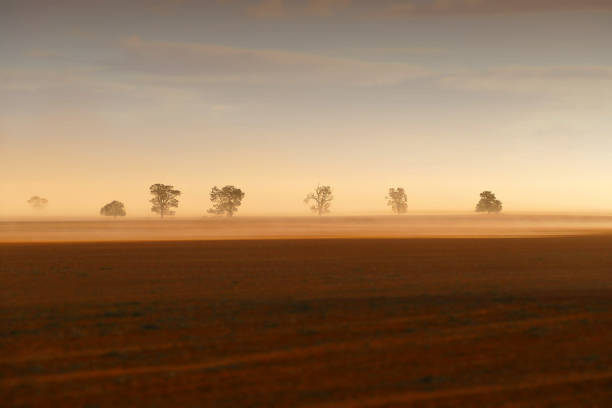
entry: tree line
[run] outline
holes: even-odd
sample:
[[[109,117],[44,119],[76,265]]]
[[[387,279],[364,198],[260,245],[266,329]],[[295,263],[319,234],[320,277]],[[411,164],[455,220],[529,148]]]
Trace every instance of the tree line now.
[[[232,185],[227,185],[221,188],[214,186],[211,190],[209,195],[212,206],[206,211],[211,214],[232,217],[238,210],[245,196],[242,190]],[[162,219],[166,216],[170,216],[175,214],[174,208],[178,208],[181,192],[172,185],[158,184],[150,185],[149,191],[152,197],[149,201],[152,205],[151,211],[159,215]],[[331,186],[327,185],[318,185],[312,192],[308,193],[304,200],[312,212],[320,216],[330,212],[331,204],[334,198]],[[387,204],[393,213],[398,214],[406,213],[408,206],[408,197],[403,187],[389,188],[386,198]],[[475,208],[475,212],[498,213],[503,209],[502,201],[498,200],[492,191],[483,191]],[[125,205],[121,202],[115,200],[100,208],[100,214],[104,216],[121,217],[126,215]],[[43,209],[47,204],[49,200],[36,196],[34,196],[27,201],[34,209]]]

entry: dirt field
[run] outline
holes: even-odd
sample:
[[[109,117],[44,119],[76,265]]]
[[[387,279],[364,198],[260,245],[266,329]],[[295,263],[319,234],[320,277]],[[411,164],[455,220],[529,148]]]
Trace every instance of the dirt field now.
[[[612,407],[612,235],[568,237],[485,239],[392,239],[280,240],[0,244],[0,406],[100,407],[143,406],[205,407],[297,406],[318,407],[379,406],[390,407],[541,406]]]

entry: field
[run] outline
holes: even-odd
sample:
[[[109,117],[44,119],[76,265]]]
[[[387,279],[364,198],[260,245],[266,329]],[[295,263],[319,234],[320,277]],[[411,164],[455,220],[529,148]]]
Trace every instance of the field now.
[[[517,236],[506,238],[285,239],[73,242],[5,242],[0,244],[0,406],[113,407],[121,406],[308,407],[556,406],[612,406],[612,234],[569,236]]]

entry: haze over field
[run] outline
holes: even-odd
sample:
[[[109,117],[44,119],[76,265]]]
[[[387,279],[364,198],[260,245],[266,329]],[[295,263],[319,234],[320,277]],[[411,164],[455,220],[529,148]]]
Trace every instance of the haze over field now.
[[[173,219],[162,222],[148,220],[100,221],[85,220],[33,222],[0,222],[0,242],[62,242],[85,241],[162,241],[259,239],[370,238],[479,238],[488,237],[503,238],[584,235],[599,235],[612,233],[612,216],[529,216],[504,215],[492,216],[454,215],[417,215],[398,217],[387,216],[367,217],[363,216],[347,217],[332,216],[320,218],[294,217],[243,217],[232,219],[221,218],[205,219]]]
[[[117,199],[125,204],[128,217],[151,216],[148,187],[154,183],[169,183],[183,191],[176,216],[202,216],[210,206],[208,196],[211,186],[234,184],[247,193],[238,215],[306,215],[303,197],[319,183],[334,187],[333,214],[381,214],[389,211],[384,198],[389,187],[405,187],[408,197],[408,211],[472,211],[481,190],[494,190],[508,211],[592,212],[612,210],[612,51],[612,3],[607,1],[523,1],[327,0],[107,1],[103,2],[4,0],[0,14],[0,188],[2,217],[95,216],[103,205]],[[34,195],[49,199],[45,210],[36,212],[25,202]]]

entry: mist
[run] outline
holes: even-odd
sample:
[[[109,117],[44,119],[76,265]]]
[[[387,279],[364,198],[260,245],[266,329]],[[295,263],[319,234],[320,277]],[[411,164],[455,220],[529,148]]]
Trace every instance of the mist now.
[[[612,232],[612,215],[569,215],[453,214],[439,215],[417,215],[293,217],[253,217],[247,216],[228,218],[215,217],[199,218],[167,218],[163,221],[147,219],[108,220],[76,219],[69,220],[56,218],[48,221],[5,221],[0,224],[0,242],[61,242],[84,241],[151,241],[271,239],[357,238],[414,238],[427,237],[434,238],[535,237],[603,234]]]

